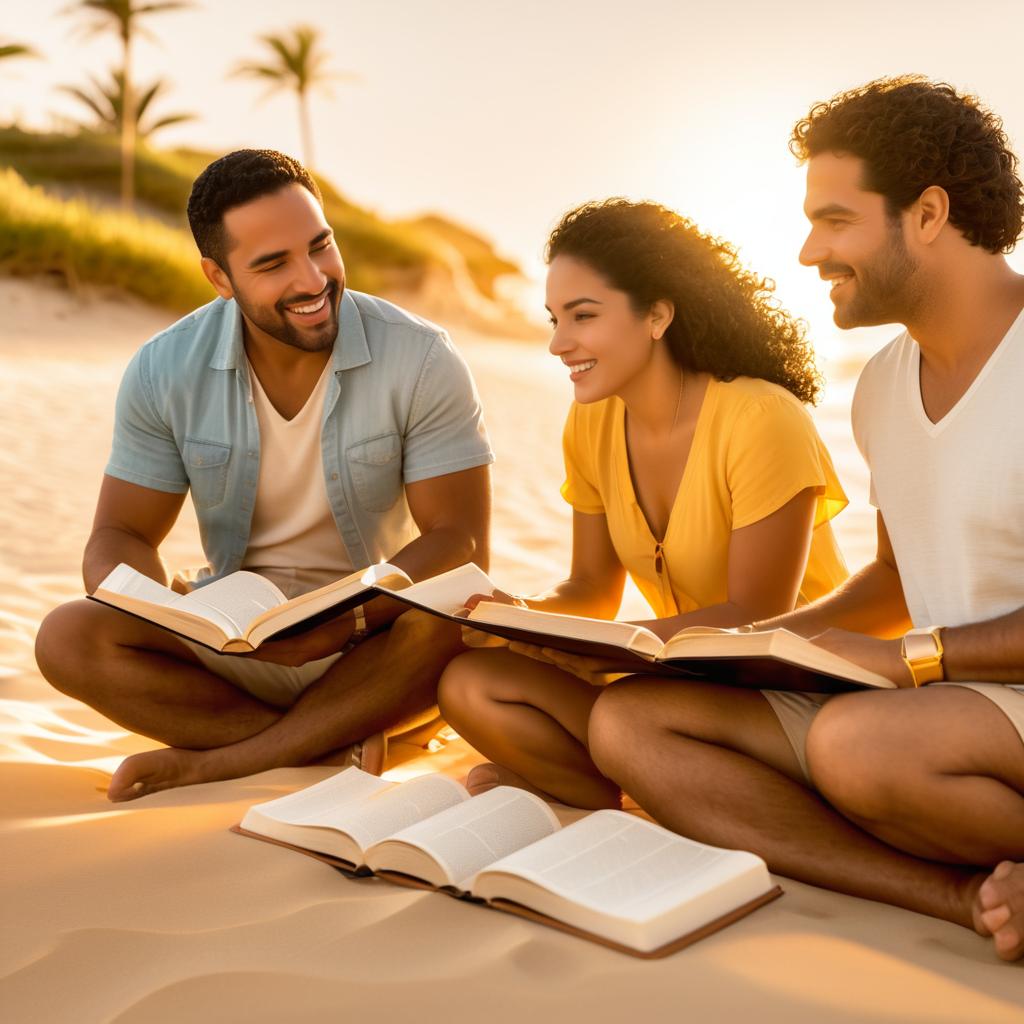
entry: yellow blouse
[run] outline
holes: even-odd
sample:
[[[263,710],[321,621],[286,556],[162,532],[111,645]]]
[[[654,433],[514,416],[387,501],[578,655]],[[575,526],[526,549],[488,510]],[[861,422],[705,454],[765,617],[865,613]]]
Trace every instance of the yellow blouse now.
[[[659,619],[728,601],[727,572],[730,533],[772,514],[807,487],[815,488],[819,497],[808,563],[798,598],[804,604],[832,590],[848,576],[829,521],[848,504],[829,455],[805,407],[782,386],[743,376],[730,382],[710,381],[698,416],[693,441],[662,544],[661,573],[656,570],[657,543],[637,502],[631,479],[625,435],[625,406],[617,396],[588,405],[572,404],[563,437],[566,476],[561,495],[579,512],[606,515],[611,539],[620,560]]]

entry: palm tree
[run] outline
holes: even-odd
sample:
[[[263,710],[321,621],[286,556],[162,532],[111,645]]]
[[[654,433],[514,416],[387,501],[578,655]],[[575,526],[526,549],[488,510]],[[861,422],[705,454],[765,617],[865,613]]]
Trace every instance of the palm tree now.
[[[94,130],[103,133],[117,133],[121,131],[124,108],[124,74],[112,69],[109,73],[109,81],[103,82],[90,75],[91,88],[64,85],[57,88],[77,99],[91,111],[95,118]],[[147,86],[139,86],[136,91],[135,116],[135,134],[137,139],[146,139],[160,129],[195,118],[194,114],[180,112],[156,118],[146,116],[154,100],[166,93],[170,83],[163,79],[159,79]]]
[[[137,100],[134,93],[132,74],[132,44],[137,33],[144,31],[139,24],[141,19],[149,15],[185,8],[193,5],[185,0],[153,0],[149,2],[134,0],[76,0],[65,11],[88,16],[90,20],[86,28],[88,35],[110,30],[116,31],[122,43],[123,109],[126,115],[121,118],[121,190],[122,206],[131,210],[134,194],[134,167]]]
[[[266,34],[258,38],[272,53],[267,64],[255,61],[239,63],[233,71],[234,75],[262,79],[270,83],[270,92],[283,88],[294,89],[298,97],[303,155],[305,165],[311,169],[313,165],[313,150],[309,108],[309,94],[312,89],[324,86],[329,79],[354,80],[356,76],[347,74],[340,75],[329,72],[324,68],[329,56],[320,45],[318,30],[309,26],[299,24],[283,35]]]

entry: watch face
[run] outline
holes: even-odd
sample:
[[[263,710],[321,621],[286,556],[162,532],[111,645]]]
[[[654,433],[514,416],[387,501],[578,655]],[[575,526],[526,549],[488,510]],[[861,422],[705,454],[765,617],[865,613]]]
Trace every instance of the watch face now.
[[[912,632],[905,635],[904,644],[905,658],[910,662],[935,659],[938,655],[938,646],[934,637],[929,632],[921,633]]]

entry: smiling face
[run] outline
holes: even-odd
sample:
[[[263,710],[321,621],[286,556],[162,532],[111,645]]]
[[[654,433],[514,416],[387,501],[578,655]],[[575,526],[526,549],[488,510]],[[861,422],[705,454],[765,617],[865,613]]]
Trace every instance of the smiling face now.
[[[842,328],[906,322],[915,305],[918,266],[906,244],[902,220],[889,218],[883,195],[862,188],[863,160],[846,154],[822,153],[809,160],[804,211],[812,225],[799,257],[802,264],[816,267],[823,279],[831,282],[830,297],[834,305],[834,322]]]
[[[278,342],[310,353],[332,348],[338,332],[338,312],[345,282],[344,265],[318,200],[302,185],[290,184],[276,191],[226,211],[223,220],[228,243],[224,269],[208,258],[203,261],[206,272],[222,296],[236,300],[251,330],[258,331]]]
[[[653,339],[661,336],[665,328],[658,321],[658,309],[646,314],[637,314],[628,294],[611,286],[603,276],[585,263],[566,255],[558,255],[550,263],[547,276],[546,307],[550,313],[553,333],[549,349],[568,368],[576,401],[586,404],[628,391],[641,375],[653,368],[661,372],[661,361],[668,358],[666,346],[654,344]]]

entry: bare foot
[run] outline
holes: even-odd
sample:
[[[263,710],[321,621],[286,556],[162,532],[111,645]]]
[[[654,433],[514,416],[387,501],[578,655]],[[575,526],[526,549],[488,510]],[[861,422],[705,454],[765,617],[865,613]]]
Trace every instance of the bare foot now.
[[[486,763],[475,766],[469,773],[465,785],[471,796],[475,796],[483,793],[498,786],[509,786],[526,790],[548,801],[555,801],[554,797],[534,786],[522,777],[508,769],[493,763]]]
[[[108,799],[116,803],[138,798],[161,790],[213,780],[214,776],[205,770],[206,752],[171,748],[165,748],[128,756],[119,766],[112,777],[107,793]]]
[[[1024,865],[1003,860],[978,888],[972,908],[974,927],[981,935],[992,936],[996,952],[1001,959],[1012,961],[1024,958]]]

